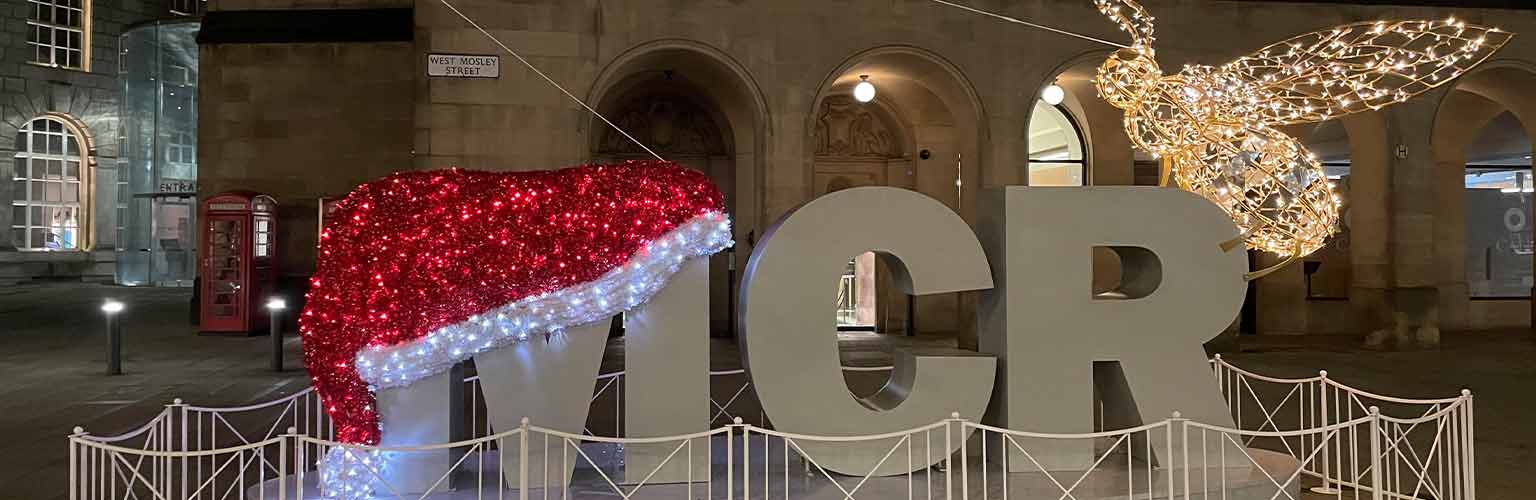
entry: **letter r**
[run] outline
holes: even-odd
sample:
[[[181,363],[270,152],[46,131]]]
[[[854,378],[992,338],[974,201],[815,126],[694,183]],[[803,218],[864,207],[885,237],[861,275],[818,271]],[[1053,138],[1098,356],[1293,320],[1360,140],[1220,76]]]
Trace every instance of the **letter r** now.
[[[1007,187],[982,193],[979,232],[993,270],[995,288],[982,293],[978,308],[981,351],[999,357],[1001,369],[987,422],[1008,429],[1057,433],[1091,432],[1096,362],[1109,369],[1117,362],[1125,378],[1098,381],[1110,428],[1163,421],[1177,411],[1189,419],[1230,428],[1232,419],[1201,345],[1230,325],[1244,301],[1246,258],[1241,248],[1223,252],[1219,245],[1238,236],[1238,229],[1216,205],[1182,190],[1143,187],[1047,188]],[[1092,446],[1084,439],[1049,442],[1029,441],[1030,453],[1048,470],[1083,470],[1094,461]],[[1093,288],[1093,248],[1108,247],[1120,255],[1124,269],[1120,294],[1095,297]]]

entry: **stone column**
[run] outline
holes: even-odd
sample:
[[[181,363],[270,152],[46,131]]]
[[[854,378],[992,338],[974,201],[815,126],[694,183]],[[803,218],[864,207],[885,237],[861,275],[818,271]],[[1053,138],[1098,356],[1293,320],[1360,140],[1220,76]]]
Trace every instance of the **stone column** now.
[[[1367,338],[1368,345],[1385,346],[1391,341],[1399,348],[1414,346],[1434,347],[1439,345],[1440,329],[1435,249],[1436,204],[1434,177],[1434,158],[1430,141],[1435,116],[1443,93],[1436,92],[1393,107],[1388,113],[1389,144],[1393,154],[1388,175],[1391,188],[1390,201],[1391,207],[1388,246],[1391,255],[1392,285],[1386,297],[1390,303],[1391,327],[1372,331]]]
[[[1349,137],[1351,163],[1348,212],[1344,214],[1350,226],[1350,255],[1351,277],[1349,296],[1356,331],[1367,333],[1391,327],[1387,295],[1392,280],[1391,257],[1389,245],[1391,202],[1391,183],[1390,174],[1392,156],[1387,123],[1383,112],[1366,112],[1341,118]]]

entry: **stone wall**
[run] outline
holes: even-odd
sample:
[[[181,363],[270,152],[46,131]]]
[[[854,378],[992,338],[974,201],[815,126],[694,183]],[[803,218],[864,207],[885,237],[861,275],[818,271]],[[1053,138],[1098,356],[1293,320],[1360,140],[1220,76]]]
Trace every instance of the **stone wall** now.
[[[306,277],[313,269],[318,230],[318,198],[344,196],[356,185],[398,171],[411,169],[411,152],[413,75],[417,72],[409,43],[206,44],[199,49],[203,67],[199,101],[199,199],[228,190],[245,189],[275,195],[281,208],[277,252],[281,275]]]
[[[918,185],[938,186],[954,178],[956,152],[962,153],[963,192],[933,193],[969,218],[975,190],[1019,182],[1027,159],[1027,122],[1038,89],[1066,72],[1091,70],[1107,47],[942,7],[926,0],[826,1],[816,0],[639,0],[630,2],[454,0],[454,5],[577,96],[595,105],[633,75],[671,70],[690,76],[719,104],[735,135],[736,192],[743,202],[737,222],[742,239],[816,194],[814,120],[821,99],[847,88],[860,72],[895,96],[901,80],[925,88],[940,109],[908,107],[897,114],[958,117],[955,129],[929,135],[940,145],[924,145],[918,119],[906,119],[913,151],[934,147],[936,160],[914,162]],[[601,124],[436,0],[414,0],[415,38],[407,43],[204,46],[200,175],[205,192],[239,186],[271,192],[281,200],[298,200],[282,221],[293,231],[313,231],[312,200],[393,170],[461,167],[506,170],[545,169],[588,161]],[[1423,310],[1423,291],[1457,284],[1435,272],[1435,227],[1452,223],[1430,205],[1436,197],[1429,133],[1442,92],[1370,115],[1350,132],[1359,182],[1351,190],[1356,216],[1348,302],[1308,304],[1299,270],[1268,283],[1260,296],[1270,314],[1304,314],[1268,323],[1276,333],[1357,332],[1385,328],[1381,321],[1429,322],[1439,313]],[[1169,71],[1189,62],[1217,64],[1299,33],[1371,18],[1457,18],[1536,34],[1536,12],[1186,0],[1150,5],[1159,27],[1159,58]],[[1135,184],[1139,175],[1116,113],[1099,106],[1083,81],[1067,79],[1090,145],[1092,176],[1099,184]],[[1089,2],[981,2],[1011,15],[1109,40],[1125,38]],[[430,52],[501,55],[500,79],[428,79],[421,66]],[[214,0],[214,9],[262,9],[401,6],[391,0]],[[302,273],[309,265],[309,236],[285,231],[287,272]],[[1536,61],[1536,37],[1522,36],[1503,51],[1498,58]],[[890,53],[913,54],[929,64],[896,64]],[[1397,145],[1407,145],[1407,158],[1394,158]]]
[[[94,143],[91,174],[94,209],[89,216],[90,241],[95,241],[92,251],[42,253],[16,251],[11,237],[12,162],[6,160],[0,167],[0,208],[0,259],[0,284],[38,277],[73,278],[107,281],[112,280],[116,243],[116,227],[119,89],[117,78],[119,39],[125,28],[135,23],[172,16],[167,0],[89,0],[89,71],[54,68],[32,63],[33,49],[27,42],[27,22],[32,6],[28,1],[16,0],[0,5],[0,155],[8,159],[17,151],[14,142],[17,129],[42,113],[63,113],[83,126]]]

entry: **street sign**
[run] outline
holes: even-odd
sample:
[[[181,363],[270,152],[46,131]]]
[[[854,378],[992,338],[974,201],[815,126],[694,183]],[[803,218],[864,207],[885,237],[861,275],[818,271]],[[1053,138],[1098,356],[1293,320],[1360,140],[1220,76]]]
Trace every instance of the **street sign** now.
[[[448,54],[428,54],[428,77],[485,78],[499,78],[499,56]]]

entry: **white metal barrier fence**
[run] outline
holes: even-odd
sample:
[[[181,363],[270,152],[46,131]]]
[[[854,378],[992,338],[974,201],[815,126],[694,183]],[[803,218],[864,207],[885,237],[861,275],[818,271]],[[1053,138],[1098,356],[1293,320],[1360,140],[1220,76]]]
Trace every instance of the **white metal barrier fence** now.
[[[1475,479],[1473,397],[1465,388],[1457,398],[1415,399],[1380,395],[1348,386],[1330,378],[1325,370],[1310,378],[1276,378],[1252,373],[1227,363],[1218,355],[1211,363],[1239,428],[1258,432],[1245,436],[1243,444],[1282,451],[1300,460],[1308,451],[1317,451],[1316,459],[1308,462],[1303,473],[1324,480],[1324,485],[1314,491],[1330,493],[1337,489],[1382,483],[1368,479],[1379,472],[1382,480],[1391,484],[1387,498],[1475,499]],[[1370,461],[1358,458],[1366,455],[1365,440],[1318,442],[1318,435],[1282,435],[1281,428],[1306,429],[1327,427],[1369,416],[1373,408],[1380,410],[1375,437],[1380,439],[1385,462],[1381,469],[1373,469]]]
[[[1316,490],[1334,498],[1475,500],[1471,394],[1436,400],[1393,398],[1354,389],[1327,378],[1281,379],[1246,372],[1218,358],[1211,363],[1240,425],[1228,428],[1175,418],[1135,428],[1083,434],[1051,434],[1002,429],[953,418],[907,431],[873,436],[810,436],[785,433],[747,422],[730,411],[750,389],[744,377],[723,387],[730,398],[710,398],[717,417],[732,423],[698,435],[640,439],[567,434],[531,425],[499,433],[477,423],[466,441],[416,448],[359,447],[332,442],[330,422],[313,390],[266,403],[233,408],[207,408],[175,401],[145,425],[119,436],[95,437],[78,428],[70,438],[70,499],[167,499],[300,498],[313,497],[318,461],[333,449],[351,450],[356,457],[447,452],[456,462],[453,472],[438,478],[436,489],[450,488],[461,498],[562,498],[616,495],[623,498],[887,498],[1085,498],[1084,491],[1118,491],[1128,498],[1223,498],[1231,490],[1262,491],[1260,498],[1293,498],[1303,475],[1314,479]],[[810,443],[893,443],[882,464],[934,457],[940,465],[893,477],[836,475],[801,450]],[[707,465],[687,467],[690,481],[680,484],[650,484],[651,471],[627,471],[613,448],[626,445],[671,446],[666,462]],[[1080,470],[1063,472],[1041,465],[1044,456],[1066,443],[1091,449],[1095,460]],[[363,466],[355,469],[379,496],[426,498],[392,489],[387,474]],[[599,377],[594,399],[622,394],[622,372]],[[1278,472],[1252,449],[1264,449],[1291,457],[1297,466]],[[579,469],[570,483],[550,478],[548,470]],[[484,422],[483,409],[471,396],[470,422]],[[953,440],[959,440],[960,452],[939,458]],[[510,470],[501,449],[521,457]],[[715,373],[717,379],[742,375],[739,370]],[[478,396],[478,381],[470,378],[466,387]]]

